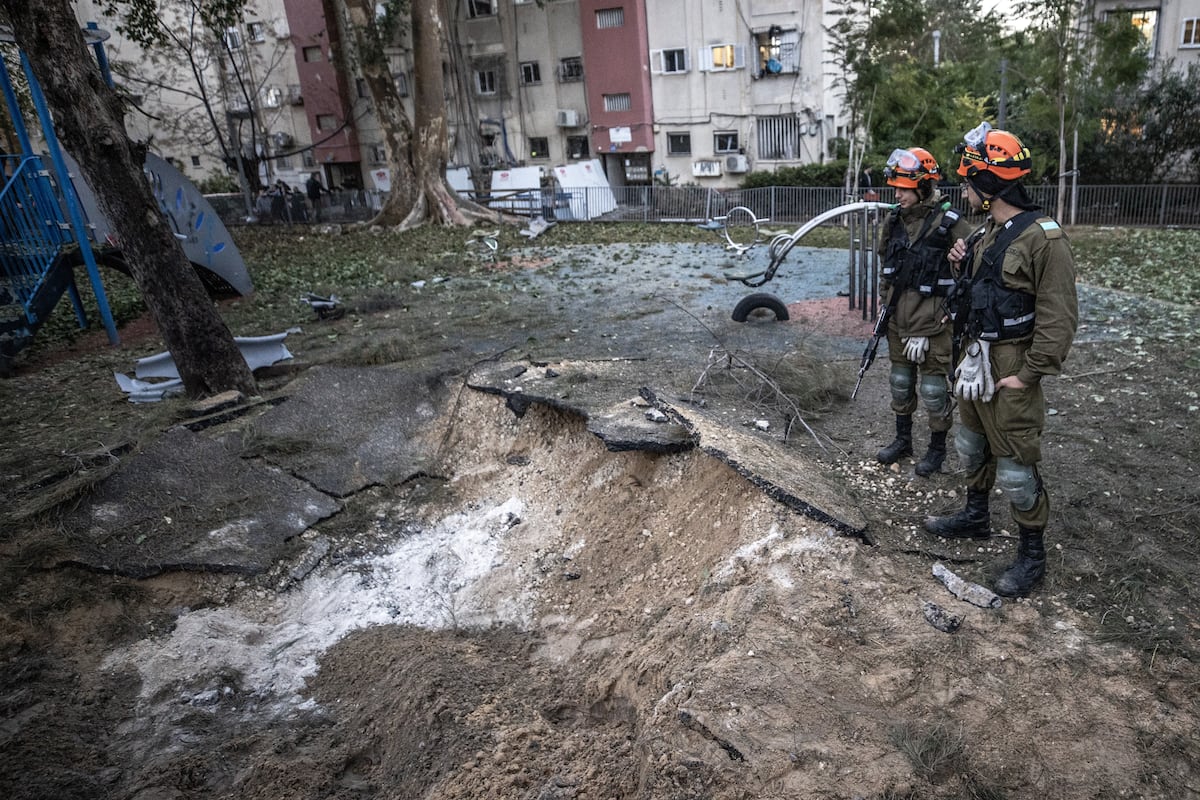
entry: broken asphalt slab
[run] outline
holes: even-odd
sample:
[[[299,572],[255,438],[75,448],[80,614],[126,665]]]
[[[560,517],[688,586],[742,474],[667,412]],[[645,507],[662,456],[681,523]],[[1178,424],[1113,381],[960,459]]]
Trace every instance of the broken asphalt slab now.
[[[415,371],[398,367],[348,367],[318,366],[307,371],[287,400],[259,418],[255,426],[257,446],[263,457],[334,497],[345,497],[372,485],[395,485],[425,471],[431,457],[425,442],[447,393],[436,370]]]
[[[283,556],[289,540],[341,509],[337,501],[273,467],[248,462],[213,438],[179,427],[170,429],[150,447],[129,457],[59,522],[66,537],[65,561],[93,570],[140,578],[178,570],[255,574],[267,570]]]

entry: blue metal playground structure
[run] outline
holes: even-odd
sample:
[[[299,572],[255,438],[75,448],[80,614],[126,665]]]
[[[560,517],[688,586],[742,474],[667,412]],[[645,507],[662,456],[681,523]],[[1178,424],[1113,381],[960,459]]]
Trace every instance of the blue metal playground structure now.
[[[110,344],[120,343],[98,266],[103,265],[127,271],[111,222],[106,219],[77,165],[60,147],[45,100],[25,53],[17,51],[47,153],[36,154],[4,58],[0,57],[0,84],[21,153],[0,155],[0,376],[10,373],[15,356],[30,343],[65,293],[70,296],[80,328],[89,324],[75,278],[77,267],[85,268]],[[211,289],[247,294],[253,289],[242,259],[217,213],[181,173],[161,158],[149,156],[144,170],[165,216],[187,255]],[[91,24],[83,30],[106,80],[112,85],[103,44],[107,34]],[[0,28],[0,47],[13,46],[12,36]]]

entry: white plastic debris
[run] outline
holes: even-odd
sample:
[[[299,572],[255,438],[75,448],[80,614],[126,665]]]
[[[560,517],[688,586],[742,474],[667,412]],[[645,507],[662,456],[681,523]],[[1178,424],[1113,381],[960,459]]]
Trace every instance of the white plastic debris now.
[[[154,402],[182,392],[183,384],[173,358],[169,352],[163,352],[137,360],[135,364],[135,377],[118,373],[113,374],[121,390],[129,394],[130,403]],[[294,357],[282,342],[287,335],[298,329],[290,329],[282,333],[256,337],[235,337],[234,340],[251,371]],[[145,379],[159,378],[164,380],[151,382]]]

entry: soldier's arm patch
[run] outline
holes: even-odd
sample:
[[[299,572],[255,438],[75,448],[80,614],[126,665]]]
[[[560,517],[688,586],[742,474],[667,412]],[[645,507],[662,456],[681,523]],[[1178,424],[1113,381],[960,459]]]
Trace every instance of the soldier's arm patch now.
[[[1063,237],[1063,231],[1059,224],[1053,219],[1046,218],[1038,221],[1039,225],[1043,230],[1047,239],[1056,239]]]

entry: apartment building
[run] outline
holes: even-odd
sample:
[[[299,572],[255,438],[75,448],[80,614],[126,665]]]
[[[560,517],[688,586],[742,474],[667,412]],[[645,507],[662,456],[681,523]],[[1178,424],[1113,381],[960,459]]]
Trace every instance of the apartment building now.
[[[446,89],[452,165],[487,168],[522,165],[551,167],[575,160],[599,158],[612,185],[645,185],[659,179],[710,186],[735,186],[746,171],[824,160],[841,111],[824,74],[824,3],[772,0],[447,0]],[[373,177],[387,162],[379,124],[363,81],[347,68],[339,35],[336,0],[252,0],[241,21],[218,38],[194,26],[198,0],[166,4],[182,45],[147,53],[115,33],[107,44],[112,62],[141,66],[122,81],[144,111],[129,114],[129,130],[196,180],[226,168],[231,152],[222,152],[217,139],[240,144],[231,154],[255,158],[264,185],[279,180],[299,188],[312,170],[320,172],[327,187],[374,188]],[[387,52],[397,88],[411,115],[412,47],[400,40]],[[99,0],[78,0],[79,19],[112,30],[116,24],[98,14]]]
[[[673,178],[705,185],[729,185],[750,170],[770,170],[780,165],[820,162],[829,156],[828,148],[841,108],[826,88],[823,3],[788,0],[657,0],[649,4],[648,33],[652,95],[654,102],[654,158]]]

